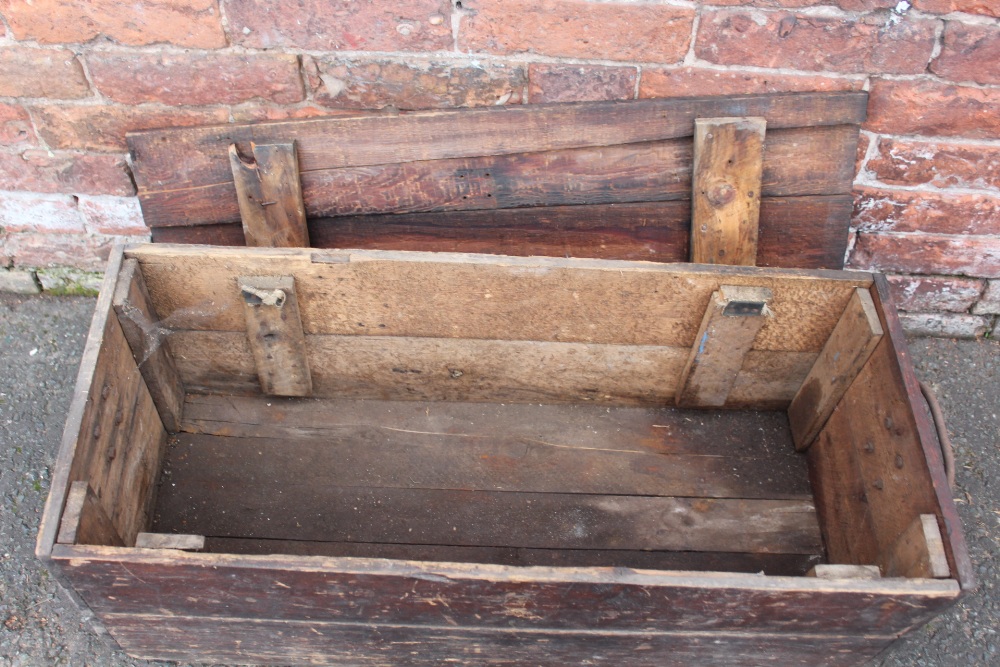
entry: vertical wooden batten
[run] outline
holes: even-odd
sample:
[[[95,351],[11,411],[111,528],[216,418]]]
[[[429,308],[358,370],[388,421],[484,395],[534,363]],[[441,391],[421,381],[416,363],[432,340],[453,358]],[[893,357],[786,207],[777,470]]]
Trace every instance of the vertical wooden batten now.
[[[758,332],[770,316],[767,304],[772,297],[772,291],[766,288],[723,285],[712,295],[678,386],[675,403],[682,407],[718,407],[724,405],[743,365],[744,358],[751,348]]]
[[[696,263],[738,265],[756,265],[758,229],[764,139],[766,119],[758,117],[745,118],[700,118],[695,120],[692,206],[691,261]]]
[[[236,188],[246,245],[266,247],[310,247],[309,239],[299,173],[297,150],[294,141],[290,143],[260,145],[251,143],[252,156],[244,157],[233,143],[229,148],[229,157]]]
[[[280,396],[309,396],[312,392],[312,382],[306,352],[305,342],[294,285],[294,278],[290,276],[275,277],[245,277],[238,280],[243,303],[247,329],[247,338],[252,351],[262,391],[266,394]]]

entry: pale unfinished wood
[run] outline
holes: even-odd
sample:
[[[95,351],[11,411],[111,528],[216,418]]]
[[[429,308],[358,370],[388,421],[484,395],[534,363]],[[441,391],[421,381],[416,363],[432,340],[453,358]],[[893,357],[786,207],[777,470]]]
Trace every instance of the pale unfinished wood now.
[[[293,278],[289,276],[266,277],[244,277],[239,279],[240,293],[243,298],[247,337],[254,359],[261,388],[265,394],[281,396],[309,396],[312,392],[312,384]]]
[[[695,120],[692,211],[691,261],[697,263],[738,265],[756,265],[764,137],[767,119],[759,117],[745,118],[700,118]]]
[[[241,155],[235,145],[229,146],[229,155],[247,246],[282,247],[309,247],[309,239],[299,173],[296,145],[294,141],[289,143],[273,144],[251,144],[252,158]]]
[[[805,576],[834,580],[843,579],[866,580],[875,580],[881,578],[881,574],[878,566],[869,565],[816,564]]]
[[[202,551],[205,546],[205,537],[201,535],[185,534],[171,534],[142,532],[137,535],[135,548],[158,549],[171,549],[191,551]]]
[[[854,293],[830,337],[788,409],[789,421],[797,449],[801,451],[809,447],[882,338],[883,330],[870,291],[858,288]]]
[[[107,513],[103,509],[99,500],[86,481],[76,481],[71,484],[63,514],[57,541],[61,544],[82,544],[116,546],[124,546],[125,544]]]
[[[949,578],[950,571],[937,518],[934,514],[920,514],[910,525],[891,548],[885,568],[887,577],[923,578]]]
[[[170,432],[178,432],[185,390],[176,369],[167,338],[169,332],[160,326],[158,318],[152,306],[137,260],[129,258],[123,262],[113,300],[113,305],[124,334],[165,428]]]
[[[725,405],[747,354],[753,346],[755,338],[771,314],[767,303],[774,297],[770,289],[723,285],[710,299],[684,371],[677,386],[676,404],[683,407],[705,407]]]

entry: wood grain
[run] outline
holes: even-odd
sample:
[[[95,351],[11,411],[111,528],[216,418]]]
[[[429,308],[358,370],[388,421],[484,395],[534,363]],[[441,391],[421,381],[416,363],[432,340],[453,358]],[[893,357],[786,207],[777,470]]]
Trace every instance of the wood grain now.
[[[280,396],[309,396],[312,392],[312,381],[305,349],[305,343],[299,311],[294,279],[289,276],[258,276],[254,277],[241,277],[237,280],[244,307],[247,340],[253,356],[261,389],[265,394]]]
[[[71,485],[64,510],[57,541],[62,544],[83,544],[117,546],[126,546],[107,513],[103,509],[97,497],[86,481],[75,481]]]
[[[941,535],[936,516],[929,514],[923,514],[916,518],[891,548],[886,564],[887,576],[896,576],[918,578],[948,578],[950,573]]]
[[[251,144],[251,156],[242,156],[235,145],[230,145],[228,152],[240,218],[247,246],[280,247],[309,247],[309,242],[306,215],[299,175],[298,157],[295,142],[275,144]]]
[[[169,534],[142,532],[137,535],[135,546],[137,548],[154,549],[173,549],[182,550],[199,551],[203,549],[205,545],[205,537],[199,535],[177,534]]]
[[[856,377],[881,339],[883,331],[872,297],[867,290],[859,288],[855,292],[819,356],[789,407],[789,420],[797,449],[804,450],[809,447],[850,385]]]
[[[753,118],[700,118],[695,120],[692,201],[691,261],[697,263],[755,266],[757,253],[759,209],[766,118]]]
[[[881,574],[878,566],[862,565],[824,564],[818,564],[809,571],[806,576],[815,577],[825,579],[854,579],[873,580],[881,578]]]
[[[182,411],[185,390],[176,368],[167,338],[167,331],[160,327],[158,315],[154,310],[137,261],[133,259],[126,259],[123,263],[113,299],[113,306],[136,363],[142,375],[164,427],[170,432],[178,431]]]

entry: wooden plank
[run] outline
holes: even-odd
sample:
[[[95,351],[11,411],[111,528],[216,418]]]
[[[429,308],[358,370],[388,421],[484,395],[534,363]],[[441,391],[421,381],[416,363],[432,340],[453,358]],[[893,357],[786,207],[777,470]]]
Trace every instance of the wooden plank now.
[[[158,614],[167,609],[208,619],[220,617],[366,623],[377,617],[380,624],[448,625],[457,627],[582,630],[609,629],[624,631],[695,629],[705,632],[803,633],[895,636],[953,603],[960,593],[957,583],[947,580],[827,580],[710,572],[703,573],[601,568],[517,567],[483,564],[289,556],[249,556],[59,545],[54,554],[95,613]]]
[[[502,155],[491,155],[307,171],[301,176],[303,201],[309,218],[377,214],[481,210],[583,204],[590,205],[691,199],[693,150],[691,138],[680,139]],[[858,129],[852,125],[838,125],[781,129],[768,132],[760,192],[763,197],[848,194],[853,181]],[[162,191],[139,192],[146,224],[152,227],[240,222],[241,217],[234,182]]]
[[[885,567],[887,576],[895,576],[917,578],[949,578],[950,572],[941,534],[936,516],[932,514],[922,514],[917,517],[892,546]]]
[[[312,247],[488,253],[524,256],[589,257],[611,259],[669,262],[687,262],[690,236],[690,204],[686,201],[664,202],[428,213],[350,216],[309,220]],[[800,197],[765,197],[761,200],[757,265],[770,267],[843,269],[853,198],[849,195]],[[242,228],[238,223],[182,227],[152,227],[152,241],[159,243],[186,243],[237,246],[245,245]]]
[[[543,566],[558,567],[616,567],[652,570],[741,572],[771,576],[802,576],[820,560],[819,555],[613,550],[581,550],[386,544],[245,539],[241,538],[208,538],[205,551],[222,554],[263,555],[274,554],[329,557],[372,558],[442,562],[495,564],[523,567]]]
[[[204,549],[205,545],[205,537],[200,535],[180,534],[167,534],[142,532],[137,535],[135,548],[158,549],[171,549],[197,551]]]
[[[817,354],[809,352],[784,352],[779,354],[751,349],[746,355],[742,366],[730,391],[726,404],[726,408],[742,408],[758,410],[786,410],[815,361]]]
[[[160,327],[157,315],[153,309],[137,260],[127,259],[123,263],[113,300],[113,305],[124,334],[162,422],[169,432],[176,432],[179,428],[185,390],[176,369],[167,338],[169,331]]]
[[[868,359],[871,353],[882,338],[883,331],[872,297],[867,290],[859,288],[852,297],[823,349],[788,409],[789,421],[797,448],[801,451],[808,448]]]
[[[252,157],[241,155],[235,144],[229,146],[229,155],[239,209],[247,245],[269,247],[309,247],[305,208],[299,176],[298,159],[295,142],[275,144],[251,144]]]
[[[720,284],[771,289],[774,295],[768,306],[774,312],[755,343],[755,349],[806,352],[819,352],[856,287],[870,286],[870,274],[657,264],[540,257],[523,258],[486,255],[418,254],[377,251],[317,251],[217,248],[208,253],[204,247],[149,245],[130,249],[129,255],[139,260],[158,313],[179,330],[244,331],[246,325],[236,284],[238,277],[257,274],[294,276],[304,332],[342,335],[523,340],[692,347],[705,305]]]
[[[318,622],[252,621],[152,614],[138,617],[114,614],[101,617],[114,637],[130,655],[148,659],[187,662],[287,664],[291,665],[346,664],[370,667],[401,664],[424,667],[446,664],[557,667],[568,664],[585,664],[596,656],[610,664],[625,664],[636,667],[659,667],[697,664],[706,667],[785,665],[792,667],[854,667],[880,652],[893,638],[744,633],[734,634],[705,633],[694,630],[667,632],[618,633],[605,630],[562,632],[532,632],[470,628],[410,626],[398,627],[367,623],[338,624]]]
[[[739,265],[756,265],[758,226],[764,139],[766,118],[700,118],[695,120],[692,207],[691,261],[698,263]]]
[[[768,288],[750,288],[723,284],[719,291],[713,293],[706,309],[686,366],[677,385],[676,404],[683,407],[725,406],[731,390],[759,331],[771,314],[768,305],[774,295]]]
[[[108,515],[104,510],[95,494],[86,481],[76,481],[71,484],[61,522],[57,542],[63,544],[83,544],[117,546],[126,546]]]
[[[244,305],[247,339],[254,358],[261,389],[265,394],[283,396],[309,396],[312,392],[312,384],[293,278],[289,276],[272,277],[240,277],[238,281]]]
[[[763,116],[771,129],[824,125],[860,124],[866,116],[867,93],[837,92],[665,99],[450,110],[435,110],[396,115],[378,115],[271,122],[252,125],[145,131],[127,134],[140,190],[177,190],[232,181],[230,166],[223,158],[230,144],[298,142],[302,171],[485,155],[521,153],[590,146],[604,146],[662,140],[692,135],[693,120],[700,117]],[[177,169],[178,155],[184,155],[183,169]]]
[[[862,565],[818,564],[809,571],[806,576],[815,577],[823,579],[852,579],[873,580],[881,578],[881,574],[878,566]]]

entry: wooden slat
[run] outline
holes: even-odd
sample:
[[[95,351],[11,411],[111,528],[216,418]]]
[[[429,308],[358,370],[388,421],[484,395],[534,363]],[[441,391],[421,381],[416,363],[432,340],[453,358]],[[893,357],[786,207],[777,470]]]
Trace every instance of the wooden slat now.
[[[592,205],[691,199],[693,150],[691,138],[502,155],[494,155],[307,171],[301,177],[304,205],[310,218],[353,215],[481,210],[581,204]],[[858,129],[850,124],[773,130],[767,136],[760,195],[766,197],[848,194],[853,181]],[[175,190],[139,192],[145,221],[150,227],[213,224],[240,221],[240,210],[233,182]]]
[[[684,370],[677,385],[676,404],[683,407],[716,407],[725,405],[732,388],[758,333],[772,314],[768,306],[774,295],[769,289],[724,285],[711,296]]]
[[[296,146],[294,142],[277,144],[251,144],[252,158],[240,154],[235,145],[231,145],[228,151],[238,206],[247,245],[269,247],[309,247],[309,242],[305,208],[300,181]]]
[[[124,546],[125,544],[108,515],[104,510],[95,494],[86,481],[77,481],[72,483],[67,497],[57,541],[61,544],[81,544],[119,546]]]
[[[159,319],[153,309],[137,260],[127,259],[123,263],[113,300],[113,305],[123,332],[162,422],[168,431],[176,432],[179,428],[185,390],[174,363],[167,338],[168,331],[160,327]]]
[[[869,274],[813,271],[801,272],[734,267],[681,266],[575,259],[501,257],[488,255],[418,254],[375,251],[314,251],[217,248],[209,252],[196,246],[146,246],[130,249],[129,255],[139,260],[158,313],[178,329],[244,331],[246,326],[235,284],[240,275],[294,275],[304,332],[321,334],[523,340],[690,347],[694,342],[705,304],[721,284],[772,289],[774,296],[769,305],[774,315],[760,333],[755,349],[806,352],[819,352],[856,287],[870,286]]]
[[[855,292],[819,356],[789,407],[789,421],[797,449],[804,450],[808,448],[868,359],[872,351],[882,338],[883,330],[869,290],[859,288]]]
[[[764,136],[767,120],[763,118],[700,118],[695,120],[692,212],[691,261],[698,263],[737,265],[756,265]]]
[[[309,396],[312,392],[312,384],[293,277],[288,276],[272,277],[242,277],[238,279],[240,293],[243,300],[247,331],[247,340],[253,355],[261,388],[265,394],[281,396]]]
[[[204,549],[205,545],[205,537],[200,535],[180,534],[167,534],[142,532],[137,535],[135,546],[137,548],[156,549],[171,549],[197,551]]]
[[[873,580],[878,579],[882,576],[877,566],[861,565],[825,564],[818,564],[809,571],[806,576],[815,577],[823,579],[852,579]]]
[[[894,576],[918,578],[946,578],[951,576],[936,515],[930,514],[922,514],[915,519],[891,548],[885,567],[887,576]]]
[[[379,115],[273,122],[250,125],[136,132],[127,135],[138,185],[144,191],[173,190],[232,182],[230,165],[224,157],[230,144],[252,141],[261,144],[295,141],[299,144],[301,171],[484,155],[507,154],[653,141],[692,135],[693,121],[699,117],[762,116],[772,129],[825,125],[859,124],[866,117],[867,93],[839,92],[641,100],[622,103],[557,104],[516,107],[428,111],[397,115]],[[182,168],[178,168],[178,155],[183,155]]]

